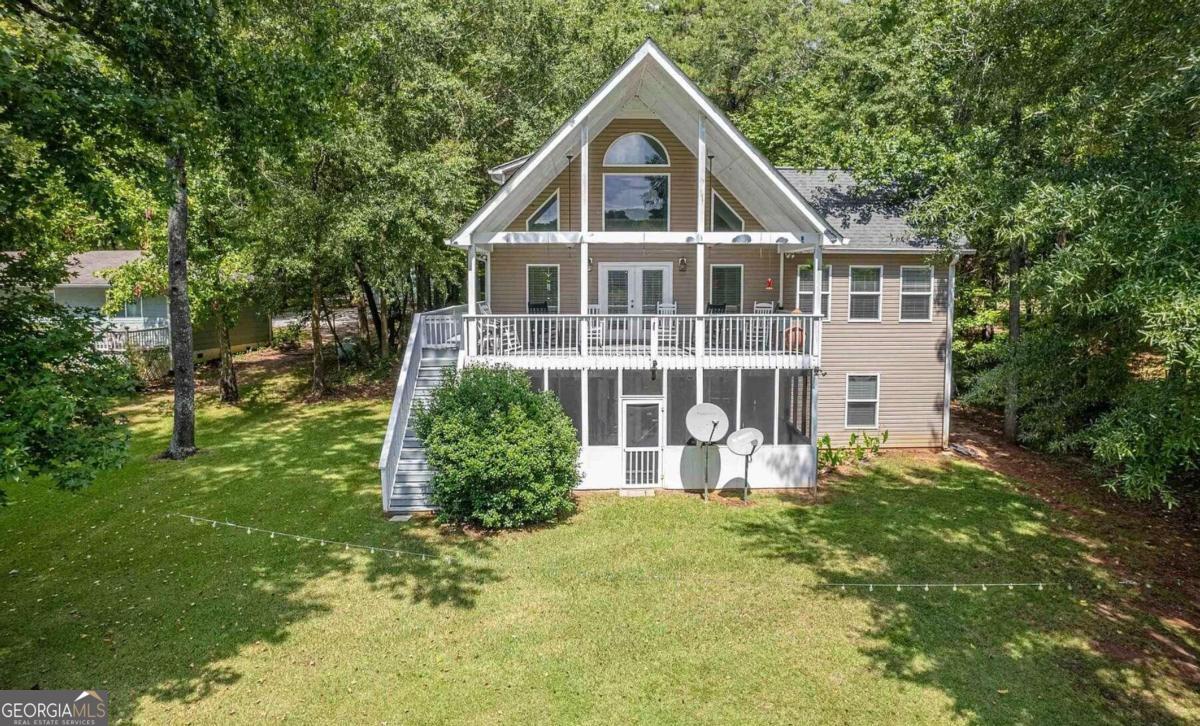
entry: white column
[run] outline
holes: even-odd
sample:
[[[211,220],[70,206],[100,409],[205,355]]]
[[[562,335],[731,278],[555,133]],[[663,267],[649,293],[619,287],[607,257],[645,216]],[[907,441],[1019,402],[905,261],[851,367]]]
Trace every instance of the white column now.
[[[954,315],[955,283],[955,274],[958,255],[956,254],[952,259],[948,269],[946,296],[947,319],[945,353],[945,369],[942,432],[942,448],[948,448],[950,441],[950,411],[953,379],[952,378],[952,350]]]
[[[823,237],[819,234],[813,254],[814,292],[813,308],[815,317],[811,328],[813,339],[810,346],[811,355],[818,362],[810,371],[810,437],[813,448],[813,486],[816,487],[816,475],[817,443],[819,435],[818,422],[818,407],[819,400],[818,381],[820,374],[819,361],[822,343],[821,339],[822,329],[821,319],[823,315],[822,304],[822,255]]]
[[[580,130],[580,187],[578,196],[580,209],[579,280],[580,297],[579,312],[585,316],[588,312],[589,290],[589,272],[588,268],[589,248],[586,238],[589,224],[588,208],[589,204],[589,137],[588,128],[585,123]],[[579,339],[580,353],[585,356],[588,354],[587,321],[582,319],[579,326]]]
[[[697,134],[697,168],[696,267],[696,303],[695,348],[697,359],[696,375],[697,401],[703,402],[703,373],[702,360],[704,353],[706,296],[705,285],[707,275],[705,262],[704,235],[706,226],[707,190],[707,163],[706,120],[702,114],[698,119]]]
[[[477,313],[477,252],[475,244],[471,243],[468,247],[467,254],[467,278],[466,282],[467,290],[467,312],[471,317]],[[474,349],[476,322],[469,318],[463,330],[463,334],[466,338],[467,343],[464,347],[468,355],[475,355]]]

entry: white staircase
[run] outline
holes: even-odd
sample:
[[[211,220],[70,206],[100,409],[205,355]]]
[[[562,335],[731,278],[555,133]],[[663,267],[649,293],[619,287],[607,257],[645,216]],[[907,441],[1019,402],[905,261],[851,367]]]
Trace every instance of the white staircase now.
[[[416,434],[414,412],[419,405],[426,404],[448,370],[457,366],[462,338],[462,315],[465,305],[421,314],[415,317],[397,387],[380,462],[383,510],[388,514],[402,516],[431,510],[430,490],[433,473],[428,464],[423,443]]]

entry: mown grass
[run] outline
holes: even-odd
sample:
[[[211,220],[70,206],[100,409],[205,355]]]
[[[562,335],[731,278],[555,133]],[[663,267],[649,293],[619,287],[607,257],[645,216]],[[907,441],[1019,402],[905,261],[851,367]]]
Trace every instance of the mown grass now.
[[[927,458],[892,457],[834,483],[824,500],[759,495],[750,508],[701,503],[694,497],[584,497],[579,513],[551,528],[485,538],[442,532],[427,522],[389,523],[380,516],[375,464],[388,406],[382,401],[303,402],[303,381],[285,375],[255,386],[238,409],[205,402],[197,416],[201,455],[182,463],[155,460],[169,436],[169,398],[152,395],[128,407],[135,435],[129,463],[78,495],[34,485],[9,489],[15,504],[0,512],[0,688],[108,688],[117,720],[138,722],[465,723],[921,722],[1056,723],[1183,722],[1200,718],[1196,694],[1157,661],[1102,654],[1123,629],[1149,628],[1195,652],[1195,638],[1134,612],[1101,608],[1113,582],[1083,557],[1086,542],[1061,532],[1053,515],[981,467]],[[838,590],[833,583],[1041,580],[1075,583],[1077,589],[960,591]],[[429,557],[392,557],[191,524],[176,512],[335,540],[402,549]]]

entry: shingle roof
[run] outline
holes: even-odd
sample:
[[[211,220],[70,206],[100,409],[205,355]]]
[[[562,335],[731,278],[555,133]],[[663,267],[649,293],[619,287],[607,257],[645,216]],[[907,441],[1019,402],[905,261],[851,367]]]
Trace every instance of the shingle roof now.
[[[85,286],[108,287],[110,283],[100,276],[100,272],[112,269],[140,258],[143,254],[138,250],[100,250],[79,253],[71,256],[68,265],[71,275],[70,280],[64,284],[74,286]]]
[[[788,167],[778,167],[782,176],[840,232],[847,238],[849,248],[928,250],[937,247],[937,240],[919,237],[915,229],[904,219],[908,207],[890,200],[885,191],[859,192],[857,183],[848,171],[835,169],[800,170]]]

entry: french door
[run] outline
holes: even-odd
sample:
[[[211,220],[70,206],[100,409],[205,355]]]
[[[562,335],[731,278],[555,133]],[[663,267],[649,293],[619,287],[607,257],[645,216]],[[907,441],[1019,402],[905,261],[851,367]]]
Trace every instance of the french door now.
[[[658,487],[661,481],[662,446],[665,437],[663,403],[662,398],[623,398],[620,423],[624,463],[624,486],[629,487]]]
[[[601,263],[600,268],[600,307],[602,313],[617,315],[640,314],[656,314],[659,303],[670,302],[673,298],[671,292],[671,263],[644,263],[636,264],[614,263]]]

